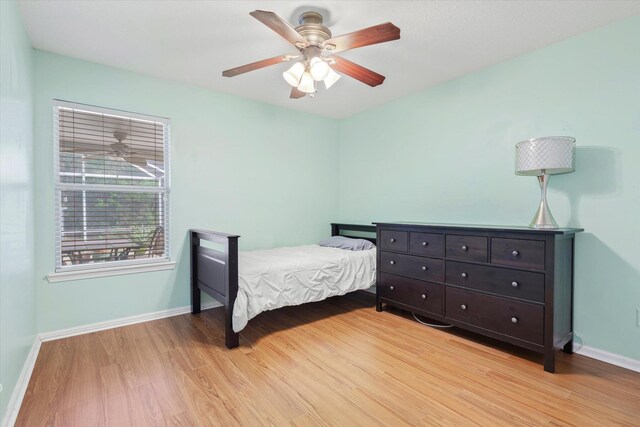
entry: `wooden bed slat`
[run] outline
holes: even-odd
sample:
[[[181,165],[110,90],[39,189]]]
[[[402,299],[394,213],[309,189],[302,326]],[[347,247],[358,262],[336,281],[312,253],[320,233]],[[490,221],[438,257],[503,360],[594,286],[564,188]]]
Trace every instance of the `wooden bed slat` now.
[[[196,250],[198,260],[197,265],[197,275],[199,284],[202,284],[212,289],[225,298],[227,297],[225,282],[226,263],[226,254],[215,253],[215,252],[202,247],[197,247],[197,252]],[[216,257],[223,257],[224,259],[220,259]]]

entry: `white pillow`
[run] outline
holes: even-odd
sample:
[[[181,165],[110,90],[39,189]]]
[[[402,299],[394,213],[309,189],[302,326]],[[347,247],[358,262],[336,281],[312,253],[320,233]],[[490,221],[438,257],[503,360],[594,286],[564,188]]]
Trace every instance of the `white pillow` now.
[[[318,243],[321,246],[338,248],[348,250],[356,251],[367,250],[375,248],[374,244],[368,240],[356,238],[350,238],[342,236],[332,236]]]

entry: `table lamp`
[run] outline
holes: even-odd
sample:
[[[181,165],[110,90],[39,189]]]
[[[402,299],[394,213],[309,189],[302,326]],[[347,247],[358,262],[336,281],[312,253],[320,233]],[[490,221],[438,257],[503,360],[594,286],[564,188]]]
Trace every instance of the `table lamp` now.
[[[552,136],[531,139],[516,143],[515,168],[515,175],[537,176],[541,189],[541,199],[537,212],[528,227],[538,229],[554,229],[559,227],[549,209],[546,198],[547,186],[550,175],[574,172],[575,168],[575,139],[567,136]]]

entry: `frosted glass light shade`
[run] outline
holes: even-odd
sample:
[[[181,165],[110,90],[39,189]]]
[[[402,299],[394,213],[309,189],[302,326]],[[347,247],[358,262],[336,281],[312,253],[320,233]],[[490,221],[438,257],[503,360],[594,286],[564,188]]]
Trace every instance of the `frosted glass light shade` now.
[[[297,62],[291,67],[282,74],[287,83],[296,88],[299,84],[302,76],[305,70],[304,66],[301,62]]]
[[[300,84],[298,86],[298,90],[308,94],[310,93],[314,93],[315,91],[315,86],[314,81],[310,73],[306,72],[304,72],[300,80]]]
[[[569,173],[575,171],[575,138],[564,136],[551,136],[526,140],[516,144],[515,169],[516,175],[535,176]]]
[[[329,65],[325,61],[318,57],[311,58],[310,67],[310,73],[312,77],[315,81],[320,81],[324,80],[327,76],[330,69]]]
[[[329,67],[329,71],[324,81],[326,89],[328,89],[342,77],[332,69],[330,68]]]

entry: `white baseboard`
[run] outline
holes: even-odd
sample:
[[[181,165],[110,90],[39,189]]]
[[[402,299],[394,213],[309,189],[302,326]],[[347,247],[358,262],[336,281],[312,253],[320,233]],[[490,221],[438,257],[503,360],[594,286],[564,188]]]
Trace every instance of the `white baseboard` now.
[[[42,333],[39,336],[43,342],[75,336],[124,326],[144,322],[185,314],[191,312],[190,306],[177,307],[179,308],[163,310],[155,312],[132,316],[70,328],[54,331]],[[216,301],[202,304],[202,309],[206,309],[223,306],[222,304]]]
[[[587,346],[581,346],[574,343],[574,352],[578,354],[604,362],[638,372],[640,372],[640,360],[631,359],[620,355],[595,348]]]
[[[17,381],[7,407],[6,413],[0,424],[1,427],[13,427],[17,417],[33,371],[42,342],[50,341],[95,332],[163,318],[186,314],[191,312],[191,306],[184,306],[145,314],[126,317],[118,319],[43,333],[37,335],[26,359],[21,373]],[[202,304],[202,309],[208,309],[222,306],[222,304],[214,300],[214,301]]]
[[[28,354],[9,401],[6,410],[5,415],[1,421],[0,426],[5,427],[13,427],[16,420],[33,371],[38,354],[41,346],[41,342],[38,335],[36,336]]]

